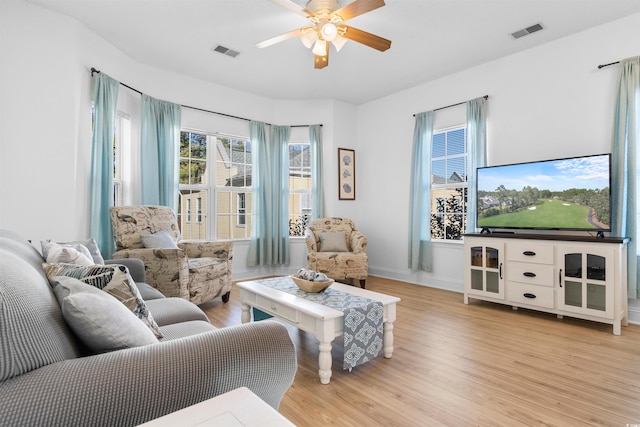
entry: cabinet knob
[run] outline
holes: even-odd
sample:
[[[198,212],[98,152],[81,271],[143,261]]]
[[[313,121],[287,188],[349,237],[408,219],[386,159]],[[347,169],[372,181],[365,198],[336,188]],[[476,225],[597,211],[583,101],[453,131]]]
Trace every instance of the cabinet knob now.
[[[522,295],[526,298],[532,299],[536,298],[536,295],[531,293],[525,293]]]

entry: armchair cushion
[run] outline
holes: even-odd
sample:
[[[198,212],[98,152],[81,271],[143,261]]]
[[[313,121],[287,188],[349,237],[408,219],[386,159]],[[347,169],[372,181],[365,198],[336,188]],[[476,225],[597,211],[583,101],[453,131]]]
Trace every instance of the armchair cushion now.
[[[347,252],[348,250],[346,236],[345,232],[321,232],[319,236],[320,240],[320,252]]]
[[[129,310],[115,298],[111,295],[72,277],[57,276],[52,278],[53,289],[62,311],[65,321],[86,346],[94,352],[99,353],[157,343],[158,340],[148,327]]]
[[[64,276],[73,277],[108,293],[112,295],[122,303],[150,328],[153,333],[159,338],[163,336],[140,294],[134,282],[129,275],[128,270],[123,265],[101,265],[81,266],[70,264],[51,264],[45,263],[43,266],[47,276],[51,280],[55,276]]]
[[[164,230],[161,230],[156,233],[144,235],[141,236],[142,241],[144,248],[164,248],[177,249],[178,247],[176,243],[168,232]]]

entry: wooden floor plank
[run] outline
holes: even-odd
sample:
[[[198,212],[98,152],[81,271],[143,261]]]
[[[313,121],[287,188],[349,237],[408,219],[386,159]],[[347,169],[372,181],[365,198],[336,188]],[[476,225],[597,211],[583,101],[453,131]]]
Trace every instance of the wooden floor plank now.
[[[468,305],[463,304],[462,294],[370,276],[367,280],[367,289],[400,297],[394,331],[395,347],[392,359],[378,358],[349,372],[342,370],[342,350],[339,338],[333,343],[333,374],[330,384],[322,385],[317,376],[318,341],[311,335],[287,326],[298,353],[299,368],[293,385],[281,402],[280,412],[299,427],[336,426],[559,426],[624,426],[640,423],[640,325],[623,326],[621,336],[613,336],[611,326],[572,318],[558,319],[552,315],[474,300]],[[229,304],[213,301],[201,305],[214,325],[222,327],[240,324],[241,311],[237,288],[233,289]]]

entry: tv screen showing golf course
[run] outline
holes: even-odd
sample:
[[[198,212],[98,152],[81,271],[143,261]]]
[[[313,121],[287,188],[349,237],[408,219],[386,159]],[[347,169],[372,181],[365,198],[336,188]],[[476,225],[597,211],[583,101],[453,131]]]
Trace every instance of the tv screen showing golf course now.
[[[507,228],[610,231],[610,175],[610,154],[595,155],[479,168],[477,170],[477,226],[481,228]]]

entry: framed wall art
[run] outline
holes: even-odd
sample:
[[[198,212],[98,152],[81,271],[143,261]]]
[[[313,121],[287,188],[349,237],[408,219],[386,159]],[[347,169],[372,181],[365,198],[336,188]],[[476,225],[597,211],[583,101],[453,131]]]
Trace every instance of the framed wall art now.
[[[338,179],[339,187],[339,200],[355,200],[355,150],[350,149],[338,148],[338,171],[339,175]]]

